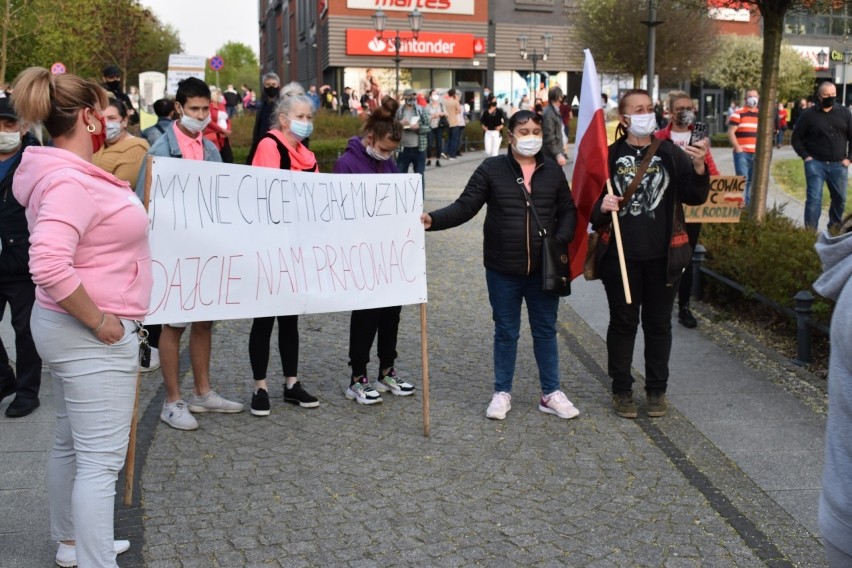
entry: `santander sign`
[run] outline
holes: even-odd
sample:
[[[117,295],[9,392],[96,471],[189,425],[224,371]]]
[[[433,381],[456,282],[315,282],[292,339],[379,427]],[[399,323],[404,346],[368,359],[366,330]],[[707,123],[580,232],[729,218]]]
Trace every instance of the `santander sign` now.
[[[347,0],[347,8],[354,9],[361,9],[374,11],[380,8],[387,11],[410,11],[416,8],[422,12],[468,15],[474,15],[474,0]]]
[[[474,43],[475,39],[472,34],[438,33],[421,32],[416,39],[402,39],[400,45],[400,57],[464,58],[469,59],[474,57]],[[375,30],[351,29],[346,29],[346,55],[395,56],[395,50],[392,38],[377,39]]]

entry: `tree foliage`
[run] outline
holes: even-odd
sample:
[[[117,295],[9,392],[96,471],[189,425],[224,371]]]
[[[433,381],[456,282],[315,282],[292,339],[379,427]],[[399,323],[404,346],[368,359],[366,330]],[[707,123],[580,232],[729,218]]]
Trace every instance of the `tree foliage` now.
[[[592,50],[598,70],[632,74],[637,85],[647,67],[647,45],[648,27],[641,22],[648,21],[648,2],[614,0],[578,0],[578,14],[575,24],[583,47]],[[663,22],[656,26],[655,70],[661,81],[669,83],[687,80],[703,71],[716,49],[716,32],[706,15],[706,9],[686,4],[681,0],[658,0],[657,19]]]
[[[82,76],[99,80],[103,66],[112,65],[119,67],[127,84],[135,84],[140,71],[166,71],[169,54],[182,51],[178,34],[173,28],[163,25],[153,13],[141,6],[139,0],[0,0],[0,38],[8,38],[5,44],[0,44],[0,82],[9,81],[25,68],[33,65],[49,67],[56,62],[62,62],[68,71]],[[4,16],[11,13],[13,17]]]
[[[219,74],[219,86],[224,89],[229,84],[236,86],[243,84],[254,85],[258,83],[260,70],[257,57],[251,47],[243,43],[237,42],[227,42],[216,52],[224,61],[224,65]],[[216,72],[208,68],[205,78],[208,83],[212,85],[216,84]]]
[[[741,93],[749,89],[757,89],[761,82],[763,42],[760,37],[748,36],[723,36],[720,41],[720,46],[710,63],[706,77],[709,81],[727,89],[734,90]],[[815,76],[811,63],[793,48],[787,45],[782,45],[780,59],[777,92],[777,99],[782,100],[797,99],[811,92]]]

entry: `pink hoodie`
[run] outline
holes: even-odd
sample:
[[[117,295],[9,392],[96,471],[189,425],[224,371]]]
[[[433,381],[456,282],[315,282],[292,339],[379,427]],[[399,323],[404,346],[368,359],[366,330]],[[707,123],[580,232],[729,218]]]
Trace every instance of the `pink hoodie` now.
[[[63,313],[57,302],[66,298],[82,284],[94,303],[103,311],[128,319],[143,319],[148,312],[152,283],[151,255],[147,236],[149,229],[148,217],[141,203],[127,182],[121,181],[71,152],[53,147],[31,147],[26,149],[13,181],[13,194],[25,208],[30,234],[30,271],[37,286],[36,297],[41,307]]]

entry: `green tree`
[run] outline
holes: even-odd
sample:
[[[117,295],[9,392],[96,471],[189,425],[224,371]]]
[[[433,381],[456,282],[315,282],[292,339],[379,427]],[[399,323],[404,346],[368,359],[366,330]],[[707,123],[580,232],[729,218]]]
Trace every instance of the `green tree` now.
[[[641,22],[648,20],[648,2],[613,0],[579,0],[577,16],[574,23],[583,47],[589,48],[594,56],[597,67],[605,71],[631,74],[637,87],[647,68],[647,45],[648,27]],[[716,50],[716,32],[704,10],[688,5],[679,0],[656,0],[658,7],[659,20],[663,20],[662,24],[656,26],[655,68],[661,82],[673,82],[687,80],[701,72]]]
[[[224,61],[223,69],[219,73],[219,86],[223,88],[230,83],[236,86],[244,83],[252,86],[258,82],[260,69],[257,57],[251,47],[243,43],[237,42],[228,42],[221,46],[215,55],[219,55]],[[205,78],[208,83],[212,85],[216,84],[216,72],[208,68]]]
[[[710,62],[706,76],[708,80],[722,87],[742,93],[760,84],[762,69],[761,63],[762,59],[763,42],[759,37],[747,36],[723,36],[720,40],[720,47]],[[795,49],[787,45],[783,45],[781,50],[777,100],[788,100],[799,97],[811,91],[815,76],[812,64]]]

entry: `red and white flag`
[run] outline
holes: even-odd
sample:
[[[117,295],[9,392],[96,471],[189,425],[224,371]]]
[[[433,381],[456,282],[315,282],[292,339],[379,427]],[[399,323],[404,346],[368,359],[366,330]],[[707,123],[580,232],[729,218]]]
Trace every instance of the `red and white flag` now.
[[[571,261],[571,273],[572,279],[582,275],[587,248],[587,232],[593,206],[599,197],[609,175],[608,164],[608,149],[604,113],[601,96],[600,81],[591,52],[586,48],[577,125],[574,165],[572,180],[572,196],[577,208],[577,224],[573,241],[569,244],[569,257]]]

